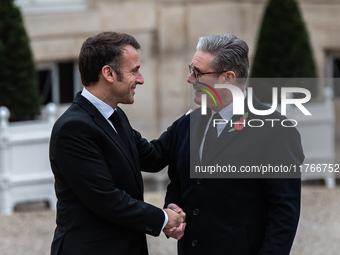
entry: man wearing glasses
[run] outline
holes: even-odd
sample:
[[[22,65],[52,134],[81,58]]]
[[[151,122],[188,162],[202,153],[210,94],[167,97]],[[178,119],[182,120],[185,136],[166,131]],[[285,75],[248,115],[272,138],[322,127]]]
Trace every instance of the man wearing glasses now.
[[[242,91],[246,102],[248,97],[253,96],[253,106],[260,111],[269,108],[258,101],[255,96],[246,93],[246,82],[249,66],[247,43],[231,35],[214,35],[200,38],[196,52],[189,67],[190,74],[187,80],[193,86],[195,103],[199,105],[206,103],[208,110],[207,115],[201,115],[201,109],[195,110],[178,120],[172,144],[168,174],[171,181],[167,189],[165,207],[176,209],[182,208],[187,215],[184,236],[178,243],[178,254],[185,255],[189,254],[202,255],[210,254],[219,255],[231,254],[240,255],[271,254],[288,255],[294,239],[299,219],[301,182],[299,176],[295,178],[271,178],[246,175],[227,175],[207,178],[206,171],[208,166],[231,166],[240,171],[240,166],[277,165],[301,165],[304,158],[299,134],[294,127],[285,128],[275,123],[266,123],[261,127],[255,129],[244,124],[251,119],[277,119],[281,121],[286,118],[277,112],[264,116],[256,116],[250,112],[246,103],[244,116],[233,115],[233,96],[230,90],[225,88],[214,88],[214,84],[226,84],[235,86]],[[167,236],[180,235],[182,228],[165,229]],[[201,178],[190,178],[196,167],[204,173]],[[212,125],[214,119],[227,120],[229,124]],[[230,126],[230,122],[235,123],[239,120],[245,125]],[[205,94],[206,102],[201,101]]]

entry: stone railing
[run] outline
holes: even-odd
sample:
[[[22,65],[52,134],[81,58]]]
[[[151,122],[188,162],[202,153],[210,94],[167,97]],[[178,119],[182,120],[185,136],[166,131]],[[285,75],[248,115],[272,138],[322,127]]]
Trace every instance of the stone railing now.
[[[44,118],[40,120],[9,123],[10,113],[6,107],[0,107],[0,213],[5,214],[11,214],[17,204],[31,202],[41,201],[48,202],[50,208],[54,209],[56,205],[56,199],[53,185],[54,179],[49,162],[49,142],[51,130],[56,119],[56,112],[57,108],[53,103],[46,106],[43,113]]]
[[[304,164],[302,170],[302,180],[319,179],[324,179],[327,187],[331,188],[335,187],[335,171],[340,172],[340,169],[336,169],[334,166],[335,160],[335,136],[334,132],[335,126],[335,114],[333,100],[333,90],[329,87],[324,87],[324,101],[322,102],[308,103],[304,105],[313,116],[305,116],[298,108],[293,106],[287,109],[287,117],[298,121],[297,129],[300,131],[305,157]]]

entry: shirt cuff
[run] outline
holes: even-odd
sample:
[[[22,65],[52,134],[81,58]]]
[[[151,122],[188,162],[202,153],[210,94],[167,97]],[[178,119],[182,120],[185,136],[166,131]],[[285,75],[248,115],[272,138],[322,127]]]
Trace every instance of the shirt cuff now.
[[[163,231],[164,228],[168,222],[168,217],[167,213],[163,210],[162,211],[164,212],[165,218],[161,231]]]

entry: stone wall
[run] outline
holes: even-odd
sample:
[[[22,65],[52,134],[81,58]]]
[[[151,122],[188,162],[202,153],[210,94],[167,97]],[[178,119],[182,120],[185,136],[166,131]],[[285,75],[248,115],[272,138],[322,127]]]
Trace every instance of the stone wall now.
[[[191,104],[190,87],[186,81],[188,70],[187,66],[191,61],[198,38],[205,35],[224,33],[231,33],[245,40],[250,48],[250,57],[253,57],[257,35],[266,0],[127,0],[87,0],[87,8],[76,11],[72,10],[61,11],[56,9],[45,12],[30,12],[23,9],[25,25],[29,34],[36,62],[40,63],[52,61],[76,60],[82,43],[88,37],[105,30],[123,31],[134,35],[141,44],[143,49],[141,70],[145,79],[145,85],[137,87],[135,105],[123,106],[130,118],[132,124],[148,138],[156,137],[174,120],[188,110]],[[300,0],[302,11],[309,31],[319,76],[324,77],[328,75],[327,63],[329,53],[340,51],[340,0]]]

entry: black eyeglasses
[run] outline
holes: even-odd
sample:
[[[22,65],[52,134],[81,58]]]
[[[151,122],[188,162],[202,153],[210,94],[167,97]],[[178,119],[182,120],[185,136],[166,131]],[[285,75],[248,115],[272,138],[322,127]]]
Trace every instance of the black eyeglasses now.
[[[212,72],[200,73],[195,70],[192,66],[193,65],[188,65],[189,69],[189,71],[190,75],[193,71],[194,75],[194,76],[197,80],[199,77],[200,76],[208,74],[219,73],[228,72],[226,71]]]

